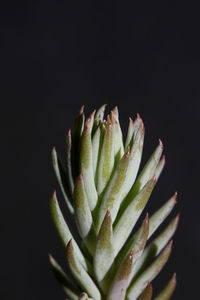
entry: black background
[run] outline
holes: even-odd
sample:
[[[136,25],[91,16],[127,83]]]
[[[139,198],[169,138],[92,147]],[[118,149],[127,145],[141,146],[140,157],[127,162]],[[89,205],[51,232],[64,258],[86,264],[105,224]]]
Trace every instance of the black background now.
[[[104,103],[108,103],[108,109],[119,106],[121,122],[124,134],[128,124],[128,116],[134,117],[138,111],[144,120],[146,131],[143,164],[156,146],[159,137],[164,141],[167,164],[152,196],[148,211],[153,212],[177,190],[179,194],[178,203],[172,216],[181,211],[181,221],[175,237],[173,253],[168,264],[154,284],[155,295],[170,277],[173,272],[177,271],[178,287],[172,299],[198,299],[199,284],[200,228],[199,213],[199,143],[200,53],[199,36],[200,26],[198,1],[108,1],[70,1],[6,1],[1,8],[1,67],[1,167],[2,181],[0,230],[1,234],[0,298],[5,300],[10,299],[28,300],[37,299],[65,299],[49,270],[47,253],[51,252],[64,266],[64,252],[50,219],[48,206],[51,193],[58,188],[50,162],[50,150],[55,144],[59,152],[63,153],[65,131],[73,125],[73,120],[81,105],[85,104],[87,114]],[[57,195],[63,204],[62,196],[59,190]]]

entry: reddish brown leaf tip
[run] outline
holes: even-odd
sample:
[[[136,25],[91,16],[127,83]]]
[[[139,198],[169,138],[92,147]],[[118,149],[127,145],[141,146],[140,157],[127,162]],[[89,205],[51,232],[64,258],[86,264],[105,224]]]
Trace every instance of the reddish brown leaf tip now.
[[[56,147],[54,145],[51,151],[51,152],[55,152],[56,151]]]
[[[149,222],[149,215],[147,211],[144,221],[147,223]]]
[[[164,146],[160,138],[159,141],[159,145],[162,150],[164,149]]]
[[[84,110],[84,107],[86,106],[82,105],[79,112],[79,115],[83,114]]]
[[[175,284],[177,281],[177,277],[175,272],[172,277],[172,279],[174,282]]]
[[[51,254],[50,253],[48,254],[49,260],[53,260],[51,259],[53,258]]]
[[[152,289],[152,285],[151,285],[150,281],[148,281],[147,286],[148,289]]]
[[[111,126],[111,122],[110,115],[107,115],[107,122],[108,126]]]
[[[140,115],[141,114],[137,113],[137,119],[140,119]]]
[[[128,147],[126,153],[125,154],[127,158],[130,156],[130,147]]]
[[[66,247],[68,248],[66,249],[71,248],[72,248],[72,239],[70,239],[69,242],[68,242]]]
[[[177,198],[178,194],[176,191],[173,196],[174,198],[175,204],[177,202]]]
[[[154,184],[156,183],[156,176],[155,173],[152,179]]]
[[[180,217],[180,213],[179,212],[175,218],[175,225],[177,226],[179,222]]]
[[[133,251],[132,249],[129,253],[129,256],[128,254],[130,261],[132,259],[133,255]]]
[[[78,180],[81,181],[83,176],[81,172],[78,177]]]
[[[107,209],[106,213],[106,217],[111,217],[111,214],[109,209]]]
[[[173,240],[171,240],[168,245],[169,248],[171,249],[173,245]]]
[[[66,134],[67,136],[71,136],[71,128],[68,130],[67,130]]]
[[[51,197],[51,198],[55,198],[56,196],[56,191],[55,189]]]
[[[165,155],[163,155],[161,159],[164,163],[166,159],[165,160]]]

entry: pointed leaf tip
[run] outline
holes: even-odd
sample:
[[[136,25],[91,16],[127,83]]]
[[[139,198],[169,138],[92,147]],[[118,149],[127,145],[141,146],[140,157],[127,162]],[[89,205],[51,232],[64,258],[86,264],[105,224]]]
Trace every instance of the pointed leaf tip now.
[[[159,140],[159,145],[162,150],[164,149],[164,146],[162,141],[161,140],[160,138]]]
[[[137,113],[137,119],[140,119],[140,115],[141,114]]]
[[[127,159],[130,155],[130,146],[128,146],[126,153],[126,154]]]
[[[154,184],[156,183],[156,176],[155,173],[152,179]]]
[[[78,177],[78,180],[81,181],[83,176],[81,172]]]
[[[52,194],[51,198],[55,198],[56,196],[56,190],[54,190],[54,192]]]
[[[83,114],[84,110],[84,107],[86,106],[82,105],[79,112],[79,115]]]
[[[51,151],[52,153],[56,151],[56,148],[57,147],[53,146]]]

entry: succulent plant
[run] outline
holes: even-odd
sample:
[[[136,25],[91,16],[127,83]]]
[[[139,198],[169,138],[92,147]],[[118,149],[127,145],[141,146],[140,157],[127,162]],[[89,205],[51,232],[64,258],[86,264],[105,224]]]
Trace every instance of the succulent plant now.
[[[142,155],[144,136],[144,126],[142,120],[138,114],[134,122],[130,117],[126,140],[124,144],[119,121],[118,110],[116,106],[104,121],[105,104],[99,110],[95,111],[85,120],[84,107],[81,108],[74,125],[73,134],[70,129],[66,134],[65,161],[63,165],[54,147],[52,151],[52,161],[56,176],[64,196],[71,226],[69,227],[57,201],[56,192],[52,195],[50,202],[50,209],[53,222],[65,249],[67,275],[55,259],[49,254],[50,265],[55,276],[70,300],[86,299],[103,300],[150,300],[152,296],[152,287],[150,282],[155,278],[165,265],[171,253],[172,247],[171,239],[178,225],[179,215],[175,217],[162,232],[149,243],[146,243],[171,212],[176,202],[176,193],[155,212],[149,217],[147,213],[138,230],[135,230],[135,224],[139,219],[147,203],[165,164],[165,159],[162,155],[163,145],[160,140],[155,150],[138,176],[137,175]],[[166,286],[154,300],[169,300],[176,286],[176,278],[175,273]],[[73,221],[75,223],[80,237],[75,238]]]

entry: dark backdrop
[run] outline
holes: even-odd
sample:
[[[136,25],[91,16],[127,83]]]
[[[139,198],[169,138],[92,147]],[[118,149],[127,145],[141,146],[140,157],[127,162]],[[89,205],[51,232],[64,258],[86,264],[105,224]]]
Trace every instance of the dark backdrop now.
[[[47,252],[52,252],[64,266],[64,252],[50,219],[48,206],[50,196],[53,190],[58,188],[50,162],[50,151],[53,145],[57,146],[58,151],[63,152],[65,131],[71,126],[80,106],[85,103],[87,114],[104,103],[108,103],[108,109],[118,104],[120,111],[120,118],[123,130],[127,128],[129,116],[135,117],[136,113],[140,113],[145,123],[146,133],[143,164],[157,144],[158,137],[163,140],[167,162],[165,170],[151,198],[151,204],[148,208],[149,212],[154,211],[176,191],[180,192],[174,214],[181,211],[181,222],[175,238],[173,254],[168,264],[154,284],[156,294],[173,272],[177,272],[178,286],[173,299],[197,299],[199,292],[199,258],[200,254],[199,231],[200,222],[199,217],[199,138],[200,58],[199,31],[200,27],[198,1],[123,1],[70,1],[5,1],[0,10],[1,34],[1,151],[1,167],[2,181],[0,230],[1,238],[0,298],[5,300],[66,299],[49,271]],[[63,199],[59,191],[58,196],[62,203]]]

